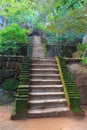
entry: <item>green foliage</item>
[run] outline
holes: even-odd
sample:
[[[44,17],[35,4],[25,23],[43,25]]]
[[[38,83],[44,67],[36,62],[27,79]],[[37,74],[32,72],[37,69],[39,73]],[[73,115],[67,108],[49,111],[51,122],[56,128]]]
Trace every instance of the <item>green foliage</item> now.
[[[22,29],[16,24],[12,24],[14,25],[9,26],[5,29],[0,32],[0,53],[3,54],[16,54],[19,50],[20,52],[21,47],[22,47],[26,46],[27,40],[27,36],[26,35],[27,31],[28,30]]]
[[[39,23],[38,25],[38,22],[35,26],[35,29],[39,30],[44,31],[45,27],[42,23]]]
[[[13,91],[17,90],[19,82],[18,84],[18,81],[15,79],[6,79],[2,85],[3,88],[7,90],[15,90]]]
[[[72,43],[76,44],[80,41],[81,41],[83,34],[79,34],[79,35],[73,32],[72,33],[66,32],[66,34],[62,35],[56,35],[55,33],[51,32],[49,32],[49,31],[45,33],[46,40],[47,44],[60,44],[61,42],[61,46],[63,44],[72,44]],[[78,39],[77,40],[77,41],[74,40]]]
[[[49,44],[56,44],[58,41],[58,37],[54,34],[56,33],[48,32],[46,34],[45,32],[46,39],[46,43]]]
[[[59,74],[63,76],[61,76],[62,82],[64,86],[67,91],[64,93],[68,95],[66,96],[69,102],[70,107],[71,111],[72,111],[76,113],[80,113],[81,112],[82,114],[83,111],[80,106],[80,95],[76,87],[76,85],[75,85],[73,80],[71,74],[66,65],[66,63],[65,59],[61,58],[63,59],[59,59],[59,63],[60,67],[59,71],[62,72]]]
[[[83,57],[85,58],[82,58],[82,64],[85,64],[83,65],[87,64],[87,57]]]
[[[5,20],[7,20],[9,24],[16,23],[20,24],[25,25],[25,23],[29,23],[29,26],[39,30],[45,31],[48,30],[55,33],[55,36],[51,37],[50,35],[51,38],[47,38],[47,41],[50,45],[51,43],[53,44],[58,42],[63,41],[66,39],[66,41],[73,42],[74,38],[75,40],[75,36],[74,34],[78,35],[82,33],[85,34],[87,33],[87,0],[77,0],[79,1],[73,0],[34,0],[35,1],[27,0],[7,0],[9,1],[3,0],[0,4],[0,15],[4,16]]]
[[[80,54],[80,56],[83,56],[85,50],[87,50],[87,44],[83,44],[81,43],[77,45],[77,49]]]
[[[86,24],[87,18],[86,11],[87,13],[87,1],[81,2],[83,1],[79,1],[69,0],[65,1],[59,0],[60,1],[55,0],[54,4],[52,5],[50,9],[50,13],[47,16],[48,25],[47,23],[47,29],[54,32],[58,35],[66,35],[67,31],[72,35],[73,32],[77,34],[83,33],[82,32],[86,34],[87,32],[87,28]],[[71,38],[70,40],[72,40]]]
[[[32,4],[33,2],[29,0],[15,0],[17,1],[13,0],[9,0],[5,1],[7,0],[4,0],[0,1],[0,15],[2,15],[5,19],[6,20],[8,21],[8,24],[18,23],[19,24],[23,24],[27,22],[29,22],[33,27],[34,22],[35,24],[36,18],[36,12],[37,11],[33,10],[33,4]]]

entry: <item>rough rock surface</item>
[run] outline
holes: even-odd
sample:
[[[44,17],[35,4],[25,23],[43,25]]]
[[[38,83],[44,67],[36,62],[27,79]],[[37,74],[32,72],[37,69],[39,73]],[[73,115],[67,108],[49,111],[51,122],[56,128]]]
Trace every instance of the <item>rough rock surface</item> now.
[[[86,34],[83,38],[83,44],[85,44],[86,43],[87,45],[87,36]]]
[[[9,91],[2,89],[0,89],[0,105],[2,105],[12,102],[14,99],[12,95],[11,96],[11,92],[10,94]]]
[[[81,102],[81,104],[85,104],[83,105],[87,104],[87,65],[83,65],[76,63],[72,64],[69,64],[67,65],[69,69],[72,74],[72,76],[76,85],[78,90],[80,94]]]
[[[4,56],[0,56],[0,87],[4,81],[9,78],[13,78],[18,79],[19,73],[20,75],[20,70],[22,61],[22,57],[18,57]]]
[[[1,69],[0,72],[0,77],[4,78],[8,78],[14,76],[14,71],[11,69]]]

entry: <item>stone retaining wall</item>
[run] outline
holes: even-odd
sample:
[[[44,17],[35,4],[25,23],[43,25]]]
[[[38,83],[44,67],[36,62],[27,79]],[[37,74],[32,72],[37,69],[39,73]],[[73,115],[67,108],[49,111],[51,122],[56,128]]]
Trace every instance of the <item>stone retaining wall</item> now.
[[[17,80],[20,73],[20,70],[23,57],[19,56],[20,57],[14,56],[0,56],[0,87],[3,82],[4,81],[6,80],[4,79],[12,78],[16,78]]]
[[[83,65],[80,63],[71,63],[67,65],[72,75],[74,81],[80,94],[80,99],[81,105],[87,105],[87,65]]]

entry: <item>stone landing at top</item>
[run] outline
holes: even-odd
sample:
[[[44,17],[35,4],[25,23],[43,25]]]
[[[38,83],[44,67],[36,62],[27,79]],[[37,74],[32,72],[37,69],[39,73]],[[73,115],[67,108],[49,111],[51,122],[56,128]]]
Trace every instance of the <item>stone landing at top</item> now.
[[[40,42],[40,37],[38,36],[34,36],[33,48],[32,53],[32,57],[35,58],[33,57],[38,58],[44,58],[44,51],[43,46]]]

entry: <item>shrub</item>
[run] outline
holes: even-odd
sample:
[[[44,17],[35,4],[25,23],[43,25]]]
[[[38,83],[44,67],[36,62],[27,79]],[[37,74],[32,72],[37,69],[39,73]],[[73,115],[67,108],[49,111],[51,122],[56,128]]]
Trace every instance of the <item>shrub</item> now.
[[[50,32],[46,32],[45,35],[47,45],[48,44],[57,44],[58,40],[58,38],[55,34],[55,33]]]
[[[80,56],[85,56],[85,52],[87,49],[87,44],[81,44],[81,43],[77,45],[77,49],[80,54]]]
[[[12,24],[14,25],[9,26],[5,29],[0,32],[0,53],[3,54],[8,55],[13,54],[17,55],[15,54],[21,54],[20,49],[21,51],[21,48],[25,47],[27,42],[27,35],[26,37],[27,30],[23,29],[22,29],[16,24]]]

